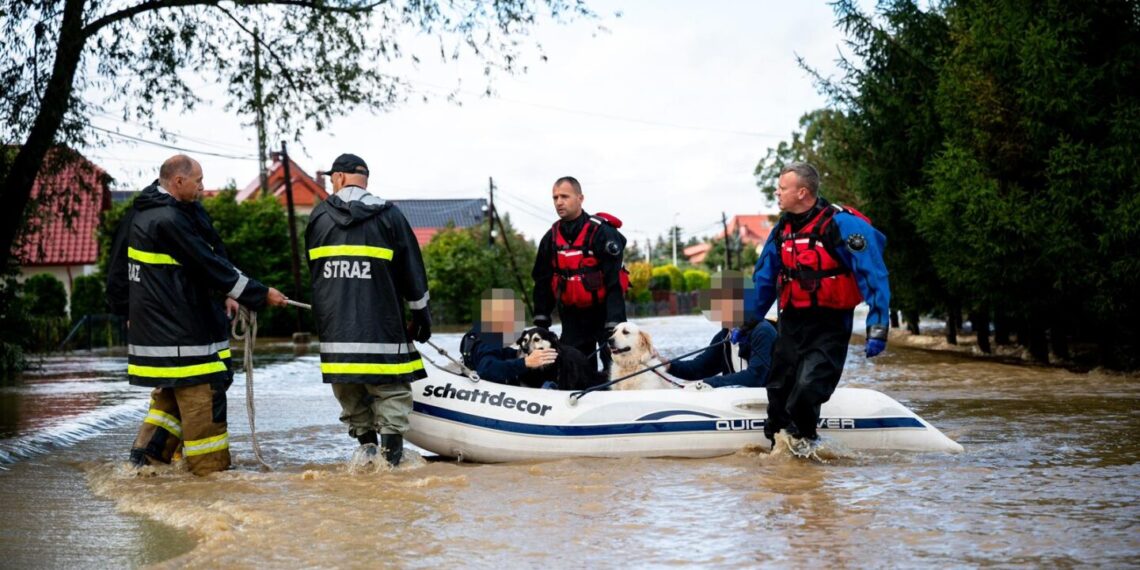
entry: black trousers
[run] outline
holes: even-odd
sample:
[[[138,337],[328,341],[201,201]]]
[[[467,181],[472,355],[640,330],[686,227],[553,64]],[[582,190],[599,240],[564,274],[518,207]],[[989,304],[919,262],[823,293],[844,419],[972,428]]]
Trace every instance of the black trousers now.
[[[767,385],[768,403],[768,415],[764,432],[771,440],[780,429],[787,429],[797,437],[816,438],[821,405],[829,400],[841,378],[851,334],[852,311],[825,309],[788,309],[781,313],[778,323],[779,334],[774,351],[772,373]]]
[[[604,336],[606,317],[606,307],[601,305],[585,309],[559,308],[562,325],[562,333],[560,339],[563,344],[571,346],[582,352],[593,365],[593,369],[597,369],[599,355],[601,358],[603,370],[609,370],[611,359]]]

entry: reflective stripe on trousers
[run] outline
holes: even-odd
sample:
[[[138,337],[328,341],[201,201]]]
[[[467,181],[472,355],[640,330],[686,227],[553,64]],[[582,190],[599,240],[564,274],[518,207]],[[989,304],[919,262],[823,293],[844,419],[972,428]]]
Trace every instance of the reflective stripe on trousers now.
[[[160,410],[154,408],[154,401],[152,398],[150,408],[144,422],[164,429],[177,438],[182,438],[182,425],[180,420],[172,415]]]
[[[203,455],[227,449],[229,448],[229,436],[227,431],[217,436],[196,440],[187,440],[183,442],[184,455],[188,457]]]

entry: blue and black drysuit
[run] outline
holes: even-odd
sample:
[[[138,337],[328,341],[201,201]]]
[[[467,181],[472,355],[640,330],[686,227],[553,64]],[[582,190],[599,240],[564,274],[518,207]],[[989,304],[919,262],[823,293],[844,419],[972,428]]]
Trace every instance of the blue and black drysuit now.
[[[821,404],[829,400],[841,377],[851,333],[854,303],[848,308],[828,308],[815,296],[825,288],[820,284],[823,279],[853,276],[859,295],[870,306],[867,318],[867,338],[884,346],[889,326],[889,275],[882,257],[887,238],[861,216],[820,199],[813,209],[798,215],[785,213],[771,233],[755,266],[754,279],[757,298],[756,317],[761,319],[779,296],[781,300],[778,338],[773,359],[772,373],[767,386],[769,401],[765,433],[771,440],[780,429],[788,429],[794,436],[816,439]],[[827,276],[821,272],[804,271],[802,267],[785,267],[784,259],[799,259],[788,254],[801,241],[836,260],[845,275]],[[794,294],[804,298],[805,290],[812,300],[809,306],[796,306]],[[822,229],[809,239],[813,227]]]

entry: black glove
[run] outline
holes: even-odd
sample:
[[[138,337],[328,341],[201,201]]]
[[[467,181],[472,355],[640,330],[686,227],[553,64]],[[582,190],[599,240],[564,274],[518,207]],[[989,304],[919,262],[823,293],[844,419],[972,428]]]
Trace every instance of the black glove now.
[[[534,316],[533,322],[534,326],[540,328],[545,329],[549,329],[552,323],[550,316],[540,315]]]
[[[428,341],[431,336],[431,329],[432,321],[430,311],[426,306],[425,308],[412,311],[412,320],[408,325],[408,335],[411,339],[422,343]]]

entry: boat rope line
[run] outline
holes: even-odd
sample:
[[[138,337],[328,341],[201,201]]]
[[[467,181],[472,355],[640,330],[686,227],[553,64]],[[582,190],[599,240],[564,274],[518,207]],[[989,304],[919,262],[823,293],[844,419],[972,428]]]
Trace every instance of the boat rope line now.
[[[576,403],[580,398],[588,393],[604,389],[623,381],[648,372],[655,372],[657,369],[667,365],[673,360],[677,360],[701,353],[707,350],[727,343],[730,339],[726,337],[722,340],[688,353],[683,354],[668,361],[665,361],[657,364],[599,385],[571,393],[569,397],[572,404]]]
[[[265,472],[272,469],[262,456],[255,426],[255,419],[253,358],[254,346],[258,328],[256,311],[249,310],[244,307],[239,307],[238,316],[233,321],[231,327],[231,334],[237,340],[243,341],[243,365],[245,370],[246,398],[246,408],[252,446],[255,458]]]
[[[462,374],[477,384],[481,379],[477,373],[466,366],[461,362],[453,357],[445,350],[429,340],[424,343],[436,350],[441,355],[457,366],[464,373]],[[440,366],[421,352],[421,356],[438,369],[445,372],[455,373],[445,368]]]

